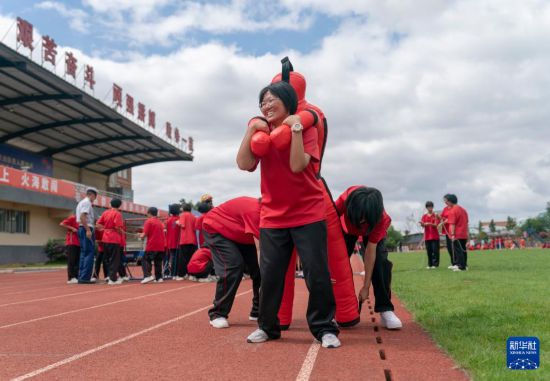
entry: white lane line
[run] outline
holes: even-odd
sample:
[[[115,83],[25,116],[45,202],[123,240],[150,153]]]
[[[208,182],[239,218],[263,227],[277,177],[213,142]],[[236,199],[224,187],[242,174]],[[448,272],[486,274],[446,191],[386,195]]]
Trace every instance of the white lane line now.
[[[321,346],[321,342],[314,340],[309,349],[296,380],[297,381],[309,381],[310,377],[313,370],[317,355]]]
[[[152,331],[173,323],[211,308],[211,303],[209,305],[179,316],[134,333],[119,339],[77,354],[44,367],[31,372],[12,379],[11,381],[20,381],[28,379],[49,371],[87,356],[102,350],[127,341]],[[249,290],[236,295],[236,298],[249,293],[253,290]]]
[[[22,301],[9,303],[0,305],[0,307],[3,307],[23,304],[36,302],[41,301],[49,300],[78,295],[107,291],[108,290],[117,290],[123,288],[129,287],[131,285],[125,285],[123,286],[119,286],[115,288],[106,288],[109,286],[100,289],[81,292],[76,293],[59,295],[48,297],[36,299]]]
[[[33,292],[50,290],[55,289],[64,289],[68,287],[67,285],[57,285],[59,286],[48,287],[46,288],[32,289],[20,291],[12,292],[0,295],[3,296],[8,296],[13,295],[26,293]]]
[[[25,324],[31,323],[48,319],[52,318],[66,315],[99,308],[117,304],[141,299],[152,296],[154,296],[176,291],[184,289],[202,286],[208,283],[202,283],[196,285],[186,286],[149,294],[143,295],[136,297],[123,299],[111,302],[106,303],[64,312],[56,314],[45,316],[38,318],[28,320],[1,326],[0,325],[0,329],[3,329]]]

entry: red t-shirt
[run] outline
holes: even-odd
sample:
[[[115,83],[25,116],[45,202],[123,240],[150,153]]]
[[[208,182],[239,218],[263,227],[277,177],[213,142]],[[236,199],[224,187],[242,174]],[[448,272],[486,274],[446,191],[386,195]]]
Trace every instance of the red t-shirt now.
[[[65,244],[67,246],[77,246],[81,245],[79,243],[78,232],[73,232],[72,230],[68,229],[67,229]],[[79,224],[76,219],[76,215],[72,215],[62,221],[62,224],[68,226],[78,229],[79,228]]]
[[[206,248],[200,248],[193,254],[187,267],[188,272],[192,274],[198,274],[204,272],[208,264],[208,263],[212,261],[212,255],[210,250]]]
[[[366,224],[362,224],[360,230],[351,224],[346,213],[345,201],[352,192],[358,188],[363,186],[352,186],[342,193],[335,202],[337,211],[340,216],[342,226],[345,233],[355,236],[366,236],[369,226]],[[391,219],[384,209],[381,219],[368,235],[368,242],[374,243],[376,244],[386,237],[387,231],[391,224]]]
[[[198,239],[199,247],[202,247],[204,244],[204,239],[202,231],[203,229],[203,221],[207,213],[204,213],[200,215],[200,216],[196,218],[195,225],[195,229],[198,234]]]
[[[442,228],[442,233],[448,236],[450,236],[450,229],[448,221],[450,209],[452,209],[448,206],[444,207],[441,213],[441,219],[445,221]]]
[[[177,249],[179,244],[179,235],[180,227],[175,223],[179,220],[179,216],[171,216],[165,221],[166,237],[167,245],[168,249]]]
[[[180,234],[180,239],[179,244],[182,245],[192,244],[196,245],[197,241],[195,231],[195,223],[196,217],[190,212],[184,212],[180,215],[179,219],[181,231]]]
[[[304,152],[312,156],[308,165],[301,173],[293,173],[290,168],[290,144],[286,149],[278,150],[272,143],[267,154],[261,158],[261,192],[262,196],[260,222],[260,228],[287,228],[301,226],[325,220],[325,213],[322,189],[317,180],[315,162],[319,161],[319,154],[317,130],[313,128],[309,128],[302,133],[303,137]]]
[[[455,239],[468,239],[468,215],[465,209],[458,205],[454,205],[450,210],[448,216],[448,224],[450,225],[455,224]],[[449,228],[449,234],[451,234],[451,230]]]
[[[257,198],[247,197],[239,197],[221,204],[209,211],[203,221],[203,229],[209,233],[215,234],[216,233],[220,234],[232,241],[243,244],[254,244],[254,237],[259,238],[260,214],[260,203]]]
[[[433,226],[429,225],[431,226],[424,226],[424,238],[426,241],[429,240],[439,240],[439,233],[437,227],[438,226]],[[438,225],[439,221],[439,220],[435,213],[429,214],[427,213],[422,216],[421,222],[425,223],[434,224]]]
[[[146,247],[145,251],[153,252],[153,251],[157,252],[161,251],[162,253],[165,249],[164,225],[158,218],[154,217],[150,217],[144,222],[143,232],[147,238]]]
[[[97,222],[97,224],[103,225],[103,233],[102,242],[116,244],[120,245],[121,241],[121,235],[116,228],[122,228],[124,224],[122,217],[122,215],[119,210],[113,208],[107,210],[103,212],[101,216]]]

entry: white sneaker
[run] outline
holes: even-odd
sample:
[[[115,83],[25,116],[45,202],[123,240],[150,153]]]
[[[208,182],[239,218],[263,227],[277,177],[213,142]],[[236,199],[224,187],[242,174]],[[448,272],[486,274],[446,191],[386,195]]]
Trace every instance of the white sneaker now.
[[[393,311],[386,311],[380,313],[380,321],[382,326],[390,330],[402,328],[402,324],[401,320],[397,317]]]
[[[175,276],[174,279],[176,281],[182,281],[184,278],[183,277]]]
[[[78,279],[77,278],[74,278],[70,279],[68,282],[67,280],[67,284],[76,284],[78,283]]]
[[[110,285],[119,285],[123,283],[122,277],[121,279],[120,277],[115,281],[114,282],[109,279],[107,284]]]
[[[322,346],[325,348],[337,348],[341,346],[341,342],[340,341],[336,335],[331,333],[328,333],[322,336]]]
[[[156,283],[163,283],[164,282],[162,278],[157,279],[159,280],[155,280]]]
[[[152,276],[148,276],[150,277],[146,277],[140,282],[143,284],[145,284],[150,282],[154,280],[154,277]]]
[[[459,266],[453,265],[449,266],[448,265],[448,269],[451,269],[452,270],[458,267]]]
[[[189,280],[189,275],[187,274],[185,275],[184,275],[182,279],[185,280]]]
[[[124,280],[122,281],[129,282],[130,278],[127,276],[121,278]]]
[[[261,343],[266,342],[269,338],[265,331],[261,330],[262,329],[258,329],[253,332],[247,337],[247,342],[250,343]]]
[[[95,277],[93,277],[89,280],[92,282],[96,282],[97,280],[97,278]]]
[[[426,269],[432,269],[432,267],[431,266],[427,266]]]
[[[220,329],[225,328],[229,328],[229,324],[226,318],[220,317],[215,319],[214,319],[209,322],[212,327]]]
[[[454,270],[453,268],[453,272],[467,271],[467,268],[466,268],[463,270],[462,270],[458,267],[457,266]]]
[[[195,282],[198,280],[195,276],[189,275],[187,276],[187,280]]]

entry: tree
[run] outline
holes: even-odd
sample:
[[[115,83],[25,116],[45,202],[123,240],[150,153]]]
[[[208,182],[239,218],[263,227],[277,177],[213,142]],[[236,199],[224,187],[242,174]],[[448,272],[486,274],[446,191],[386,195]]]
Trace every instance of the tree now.
[[[538,233],[550,231],[550,203],[547,203],[546,210],[538,215],[537,217],[528,218],[521,226],[521,231],[527,231],[530,235],[534,232]]]
[[[478,224],[478,238],[479,240],[483,240],[487,239],[487,232],[486,234],[483,230],[483,225],[481,221],[479,221]]]
[[[496,226],[494,220],[495,219],[491,219],[490,223],[489,224],[489,229],[491,233],[495,233],[496,231]]]
[[[387,233],[386,244],[385,244],[387,249],[393,251],[396,249],[400,241],[402,241],[403,237],[403,236],[400,231],[396,230],[392,224],[389,228]]]
[[[513,231],[517,225],[517,223],[515,219],[508,215],[506,225],[506,229],[509,231]]]

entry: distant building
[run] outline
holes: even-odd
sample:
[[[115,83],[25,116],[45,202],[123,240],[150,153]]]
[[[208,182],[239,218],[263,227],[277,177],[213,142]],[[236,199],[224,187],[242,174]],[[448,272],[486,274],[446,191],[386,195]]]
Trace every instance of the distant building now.
[[[42,262],[46,259],[43,247],[50,238],[62,238],[65,232],[58,226],[60,221],[74,213],[78,201],[83,197],[87,186],[94,186],[99,192],[95,205],[97,217],[108,207],[111,198],[116,197],[124,200],[121,209],[126,217],[145,217],[147,206],[133,203],[132,176],[131,168],[145,164],[170,161],[192,161],[193,156],[85,92],[0,42],[0,162],[0,263]]]

